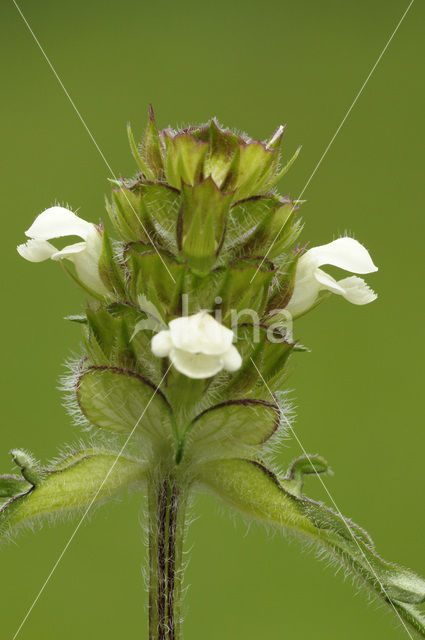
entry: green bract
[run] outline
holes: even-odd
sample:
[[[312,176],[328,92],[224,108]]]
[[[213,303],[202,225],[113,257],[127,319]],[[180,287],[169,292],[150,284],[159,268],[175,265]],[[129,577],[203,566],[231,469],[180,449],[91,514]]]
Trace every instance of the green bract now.
[[[245,516],[290,531],[321,548],[396,610],[415,629],[425,637],[425,621],[417,606],[425,600],[425,582],[410,572],[380,559],[369,536],[358,526],[303,494],[303,476],[328,472],[327,462],[318,456],[298,458],[285,475],[270,470],[270,452],[290,425],[290,412],[283,392],[291,354],[307,350],[294,341],[285,311],[293,293],[300,259],[308,282],[307,306],[320,303],[322,289],[337,292],[356,304],[370,302],[374,295],[357,276],[336,282],[318,267],[327,263],[362,274],[376,270],[367,251],[352,239],[341,239],[307,255],[295,243],[302,228],[298,202],[278,195],[273,189],[298,154],[282,165],[280,151],[284,128],[280,127],[268,142],[260,142],[221,128],[215,120],[179,131],[157,129],[152,110],[140,145],[128,128],[130,145],[140,173],[133,178],[114,181],[111,198],[105,202],[115,237],[102,226],[92,229],[70,212],[54,206],[34,221],[29,241],[19,248],[21,255],[33,261],[45,259],[44,226],[54,217],[55,227],[49,237],[69,236],[68,219],[96,240],[95,251],[86,241],[82,265],[95,264],[96,276],[83,282],[69,267],[65,268],[93,299],[82,315],[69,317],[83,329],[84,351],[67,384],[72,411],[92,428],[95,443],[45,467],[24,450],[10,452],[22,475],[0,475],[0,532],[10,537],[17,528],[46,516],[87,509],[129,487],[145,492],[149,522],[150,640],[178,640],[180,633],[181,567],[186,505],[191,492],[209,491]],[[208,377],[185,376],[178,367],[176,354],[189,361],[200,354],[170,342],[168,351],[152,355],[151,340],[161,331],[165,341],[171,340],[170,321],[203,311],[216,314],[225,338],[234,332],[234,345],[200,352],[204,357],[218,358],[239,355]],[[352,247],[349,262],[341,254],[341,245]],[[304,312],[302,290],[296,306]],[[98,283],[102,284],[94,291],[86,282]]]

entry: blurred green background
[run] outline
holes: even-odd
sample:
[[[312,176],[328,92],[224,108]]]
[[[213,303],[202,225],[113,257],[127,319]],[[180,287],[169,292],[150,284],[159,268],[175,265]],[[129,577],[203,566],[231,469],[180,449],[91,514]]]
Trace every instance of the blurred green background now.
[[[341,511],[369,529],[382,556],[425,573],[423,362],[424,358],[424,119],[425,97],[423,78],[425,6],[417,0],[305,193],[305,239],[321,245],[349,229],[369,248],[380,271],[367,279],[381,297],[369,307],[355,307],[336,297],[298,323],[297,335],[313,352],[297,356],[290,384],[298,407],[297,434],[307,451],[324,455],[336,473],[326,482]],[[214,115],[225,124],[265,139],[281,121],[289,121],[284,149],[288,155],[302,142],[303,153],[280,187],[297,197],[407,5],[400,0],[358,0],[354,2],[287,0],[193,2],[85,1],[62,2],[21,0],[21,8],[114,171],[128,176],[135,170],[126,142],[125,125],[129,119],[138,135],[144,127],[149,102],[153,103],[160,126],[201,122]],[[108,170],[11,1],[2,4],[2,99],[0,109],[2,136],[2,356],[0,469],[6,473],[12,469],[8,451],[13,447],[27,447],[44,460],[54,456],[59,446],[80,437],[63,410],[57,384],[65,359],[79,350],[79,328],[61,318],[78,311],[83,298],[54,263],[33,265],[19,259],[15,249],[35,215],[58,200],[80,210],[81,215],[96,222],[103,215],[103,198],[108,189]],[[187,573],[186,640],[277,638],[397,639],[408,636],[390,611],[372,604],[338,573],[281,536],[232,518],[207,496],[196,501],[188,543],[194,549]],[[79,640],[147,637],[142,572],[144,553],[140,498],[134,495],[100,509],[83,525],[18,638]],[[76,524],[66,522],[33,534],[27,532],[1,550],[1,638],[11,639]],[[288,442],[278,457],[283,467],[301,453],[296,442]],[[306,489],[314,497],[327,499],[313,478]]]

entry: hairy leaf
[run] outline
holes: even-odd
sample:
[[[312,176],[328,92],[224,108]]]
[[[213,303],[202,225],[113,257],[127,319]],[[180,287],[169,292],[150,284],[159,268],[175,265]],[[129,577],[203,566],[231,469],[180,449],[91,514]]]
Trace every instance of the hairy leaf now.
[[[92,503],[101,501],[113,496],[125,488],[143,482],[146,469],[142,463],[129,457],[106,451],[87,450],[70,455],[65,460],[46,471],[43,481],[36,487],[30,487],[24,492],[14,496],[0,508],[0,532],[9,536],[17,528],[41,517],[84,508]]]
[[[225,402],[212,407],[197,416],[189,428],[191,445],[189,450],[196,455],[208,457],[217,457],[217,455],[233,455],[245,447],[254,447],[267,441],[275,432],[279,425],[279,409],[275,404],[261,400],[249,399],[242,399]]]
[[[82,374],[77,385],[77,396],[82,412],[93,425],[110,431],[127,434],[136,428],[137,435],[148,436],[151,441],[156,441],[160,438],[171,434],[171,410],[163,394],[149,381],[134,372],[110,367],[92,367]]]
[[[425,581],[410,571],[383,561],[375,552],[369,536],[358,526],[319,503],[295,495],[285,488],[285,480],[280,481],[277,476],[261,464],[251,460],[235,459],[210,460],[200,467],[198,475],[200,483],[246,516],[293,531],[320,547],[369,587],[375,594],[391,605],[395,607],[404,620],[424,636],[424,620],[419,610],[414,605],[425,602]]]

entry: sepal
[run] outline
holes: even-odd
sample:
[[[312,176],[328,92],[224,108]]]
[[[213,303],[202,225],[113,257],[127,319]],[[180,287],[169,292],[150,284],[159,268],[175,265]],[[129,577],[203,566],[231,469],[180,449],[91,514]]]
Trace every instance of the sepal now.
[[[223,321],[253,322],[253,318],[261,317],[265,308],[270,284],[274,275],[274,266],[266,260],[259,266],[259,261],[254,258],[245,258],[231,262],[227,271],[227,278],[219,295],[222,299]],[[255,283],[251,283],[255,275]]]
[[[106,208],[112,223],[116,231],[124,241],[128,242],[132,241],[151,242],[154,231],[145,207],[143,205],[142,195],[138,192],[133,191],[122,184],[119,189],[115,188],[112,191],[112,201],[105,200]]]
[[[128,288],[133,299],[135,302],[142,295],[153,304],[162,316],[163,321],[169,315],[178,314],[181,302],[180,296],[182,284],[186,269],[184,264],[180,262],[167,252],[156,249],[150,245],[138,243],[129,243],[124,249],[124,258],[129,278]]]
[[[163,135],[166,152],[165,171],[167,184],[180,190],[183,182],[192,186],[200,182],[203,177],[203,167],[208,148],[206,143],[199,141],[184,133],[180,133],[174,136],[170,136],[166,130]]]
[[[164,164],[163,160],[164,150],[155,121],[155,118],[152,106],[150,106],[148,123],[143,136],[141,148],[142,154],[147,165],[157,180],[162,180],[164,177]]]
[[[214,265],[223,240],[227,215],[231,202],[231,194],[224,194],[217,187],[211,178],[208,178],[195,186],[184,183],[182,185],[182,201],[178,224],[178,243],[183,257],[194,272],[205,276]]]
[[[102,252],[99,259],[99,263],[98,267],[100,276],[103,282],[109,291],[113,292],[117,298],[125,298],[126,294],[126,290],[124,280],[124,272],[115,255],[111,241],[108,232],[104,228],[102,236]]]

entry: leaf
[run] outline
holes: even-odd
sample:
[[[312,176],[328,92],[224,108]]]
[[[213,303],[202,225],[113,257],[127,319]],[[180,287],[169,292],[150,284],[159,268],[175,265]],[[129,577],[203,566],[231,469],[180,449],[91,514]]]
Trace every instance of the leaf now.
[[[46,475],[40,485],[31,488],[24,493],[13,497],[0,509],[0,532],[8,536],[17,528],[43,516],[79,509],[86,507],[93,501],[98,502],[111,497],[125,488],[142,482],[146,472],[145,466],[140,462],[124,455],[118,457],[116,453],[104,451],[89,450],[84,452],[78,452],[67,457],[65,461],[46,471]]]
[[[190,451],[192,455],[208,457],[217,457],[217,455],[234,455],[247,447],[255,447],[267,441],[275,432],[279,425],[279,410],[277,405],[265,401],[252,399],[242,399],[238,400],[231,400],[214,406],[206,410],[195,418],[189,428],[190,438]]]
[[[284,488],[285,480],[280,481],[275,474],[258,462],[234,458],[221,460],[210,460],[199,466],[198,479],[201,485],[214,493],[237,510],[249,517],[293,531],[326,552],[354,576],[361,579],[377,596],[396,608],[404,620],[425,636],[424,618],[414,605],[425,601],[425,581],[410,571],[384,561],[376,554],[369,536],[358,526],[326,507],[307,498],[293,495]],[[302,461],[298,470],[307,469]],[[325,466],[321,461],[321,469]]]
[[[12,475],[2,475],[0,478],[0,499],[8,498],[12,497],[17,494],[23,493],[29,490],[32,485],[28,482],[22,476]]]
[[[40,463],[34,458],[34,456],[26,451],[19,449],[13,449],[10,453],[15,463],[20,469],[24,479],[33,486],[38,486],[42,482],[44,475],[44,471],[41,467]]]
[[[152,443],[172,434],[171,409],[162,392],[156,388],[154,384],[135,372],[105,366],[90,368],[82,374],[77,385],[77,398],[81,409],[86,418],[95,426],[110,431],[126,434],[131,433],[136,426],[136,435],[147,436]]]
[[[298,497],[302,497],[302,492],[304,481],[304,475],[330,473],[329,466],[326,460],[320,456],[303,456],[296,459],[289,468],[286,478],[282,483],[285,489],[289,491]]]

